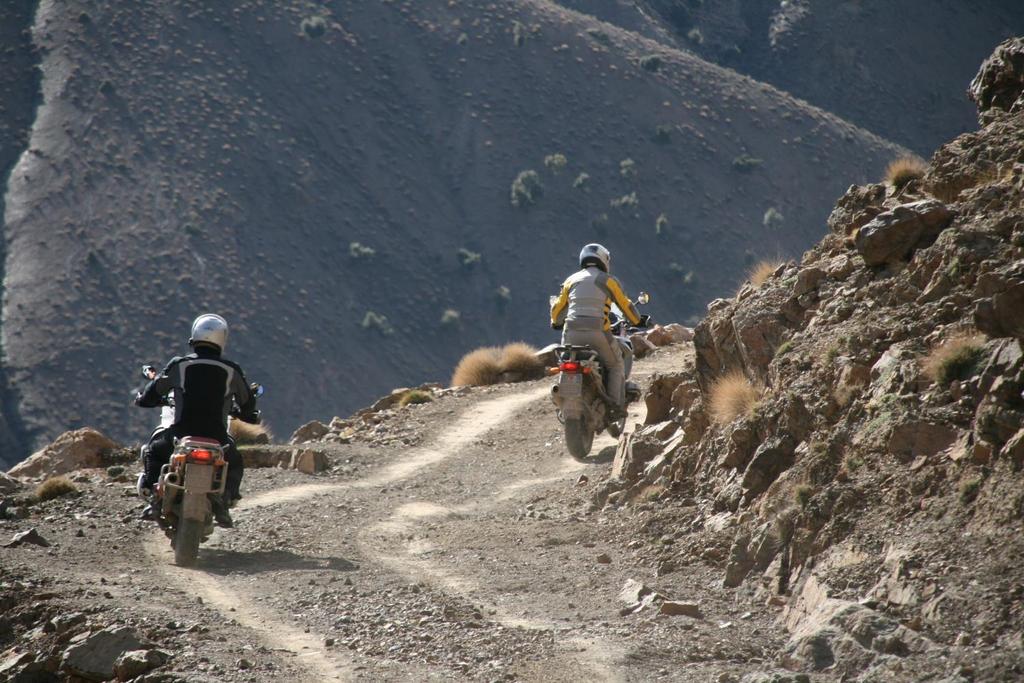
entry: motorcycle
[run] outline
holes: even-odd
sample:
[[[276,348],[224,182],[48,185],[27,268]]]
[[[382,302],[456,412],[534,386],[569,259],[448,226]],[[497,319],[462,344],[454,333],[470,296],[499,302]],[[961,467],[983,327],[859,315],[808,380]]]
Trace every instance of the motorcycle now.
[[[558,365],[558,382],[551,387],[551,398],[558,409],[558,418],[564,426],[565,439],[570,455],[580,461],[589,455],[595,435],[605,430],[614,438],[619,438],[625,427],[625,416],[612,421],[610,409],[615,403],[607,391],[606,380],[607,372],[600,360],[598,353],[589,346],[562,345],[555,348]],[[629,325],[624,318],[619,317],[612,325],[612,334],[622,350],[625,376],[628,380],[633,358],[632,344],[628,336],[640,329]],[[627,405],[639,399],[641,394],[638,386],[626,380],[625,395]],[[642,291],[633,305],[643,305],[649,302],[650,296]]]
[[[224,505],[223,496],[226,488],[228,465],[225,459],[225,445],[214,439],[192,436],[175,439],[172,454],[168,463],[162,466],[158,482],[155,486],[151,503],[158,523],[170,540],[176,566],[190,567],[196,563],[200,544],[213,532],[215,506]],[[170,427],[174,421],[174,402],[172,394],[164,398],[158,430]],[[152,365],[143,366],[143,374],[148,380],[156,376],[156,370]],[[255,383],[249,387],[257,399],[265,392],[263,386]],[[140,495],[144,496],[142,489],[140,476]],[[144,463],[146,454],[140,453]]]

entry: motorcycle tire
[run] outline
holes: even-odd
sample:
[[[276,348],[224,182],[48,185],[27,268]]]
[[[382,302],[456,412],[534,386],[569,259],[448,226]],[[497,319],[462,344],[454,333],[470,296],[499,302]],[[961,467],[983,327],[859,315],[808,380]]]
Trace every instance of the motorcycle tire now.
[[[587,426],[584,418],[568,418],[565,420],[564,431],[567,447],[571,456],[575,459],[581,461],[589,455],[592,446],[594,434]]]
[[[196,563],[200,544],[204,534],[204,524],[197,520],[181,519],[175,534],[173,545],[176,565],[182,567],[193,567]]]

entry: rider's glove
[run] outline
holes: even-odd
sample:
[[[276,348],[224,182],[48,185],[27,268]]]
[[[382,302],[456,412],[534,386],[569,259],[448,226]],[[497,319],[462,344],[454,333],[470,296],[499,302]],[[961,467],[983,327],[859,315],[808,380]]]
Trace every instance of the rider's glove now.
[[[561,324],[552,322],[551,325],[551,329],[561,331],[564,327],[564,323]]]
[[[646,328],[651,326],[652,322],[651,316],[648,314],[641,314],[640,317],[639,327]]]

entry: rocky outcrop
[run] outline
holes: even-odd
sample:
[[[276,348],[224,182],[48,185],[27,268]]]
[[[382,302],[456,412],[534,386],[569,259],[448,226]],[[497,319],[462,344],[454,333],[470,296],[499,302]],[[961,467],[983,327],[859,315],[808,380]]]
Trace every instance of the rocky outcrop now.
[[[968,95],[978,108],[980,122],[984,125],[992,121],[998,113],[1018,113],[1024,111],[1024,38],[1016,37],[1004,41],[984,63],[970,85]]]
[[[105,467],[112,463],[108,461],[108,456],[120,446],[97,430],[89,428],[83,428],[62,434],[52,443],[9,470],[8,475],[25,478],[36,478],[53,476],[87,468]]]
[[[952,219],[952,213],[943,203],[933,199],[927,199],[898,206],[892,210],[881,213],[858,230],[855,240],[856,248],[868,266],[877,266],[893,261],[904,260],[919,246],[927,246]]]

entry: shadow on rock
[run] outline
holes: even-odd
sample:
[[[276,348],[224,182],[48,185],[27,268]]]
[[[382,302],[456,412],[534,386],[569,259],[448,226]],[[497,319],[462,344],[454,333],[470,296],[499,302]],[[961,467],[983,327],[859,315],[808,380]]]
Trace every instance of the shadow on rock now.
[[[322,558],[301,556],[289,551],[277,549],[273,550],[245,552],[212,548],[203,550],[201,569],[210,573],[224,575],[237,573],[246,574],[255,574],[270,571],[293,570],[293,571],[314,570],[352,571],[359,567],[352,562],[341,557],[326,557]]]

